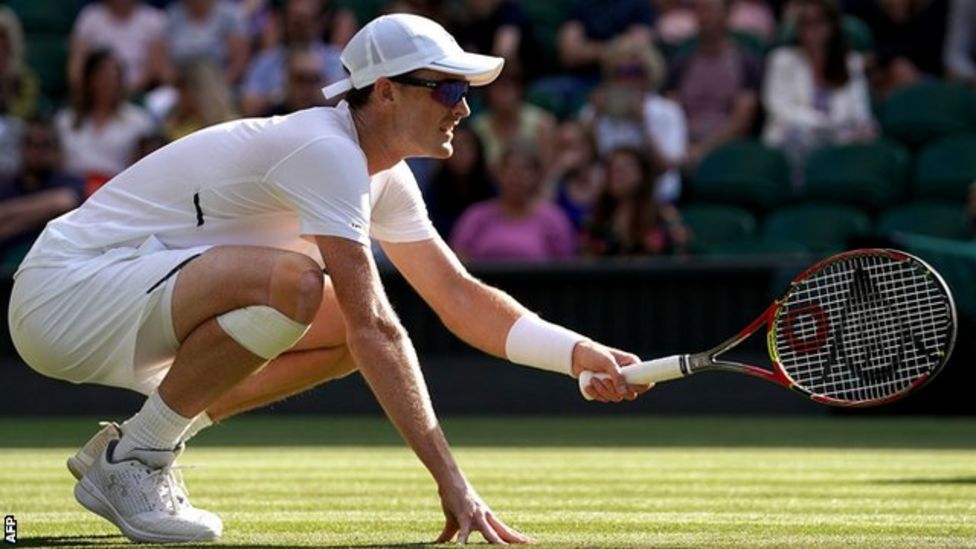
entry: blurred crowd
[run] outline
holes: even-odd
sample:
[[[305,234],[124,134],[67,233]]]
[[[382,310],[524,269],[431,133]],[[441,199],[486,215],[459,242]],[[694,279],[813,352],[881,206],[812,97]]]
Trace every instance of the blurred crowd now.
[[[976,84],[976,0],[504,0],[348,0],[103,0],[87,2],[51,2],[51,10],[75,9],[64,66],[68,91],[62,96],[45,96],[38,69],[25,63],[25,34],[14,6],[0,9],[0,253],[22,253],[45,221],[72,208],[129,165],[159,147],[203,127],[240,117],[280,115],[326,103],[319,89],[346,74],[338,58],[343,46],[369,16],[387,12],[415,12],[443,23],[467,49],[506,57],[506,69],[494,84],[469,96],[473,114],[455,134],[453,157],[443,161],[411,159],[436,228],[464,260],[546,260],[579,256],[680,254],[688,252],[696,235],[685,226],[681,212],[687,184],[704,158],[726,143],[750,137],[784,152],[790,163],[792,185],[803,187],[803,163],[817,149],[829,144],[870,142],[880,135],[874,107],[897,90],[932,79]]]

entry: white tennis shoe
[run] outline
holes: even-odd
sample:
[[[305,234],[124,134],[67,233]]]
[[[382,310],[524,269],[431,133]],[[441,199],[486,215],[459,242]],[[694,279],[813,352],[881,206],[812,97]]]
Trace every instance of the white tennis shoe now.
[[[68,458],[66,465],[69,470],[76,480],[80,480],[98,457],[103,453],[105,449],[112,440],[118,440],[123,435],[120,426],[114,422],[98,422],[102,428],[78,450],[76,454]]]
[[[181,477],[173,465],[183,446],[172,451],[140,449],[133,451],[133,458],[113,461],[111,456],[117,442],[111,440],[106,449],[94,462],[75,487],[75,497],[82,506],[113,523],[130,539],[137,542],[175,543],[184,542],[216,541],[222,533],[222,523],[218,515],[193,507],[190,503]]]

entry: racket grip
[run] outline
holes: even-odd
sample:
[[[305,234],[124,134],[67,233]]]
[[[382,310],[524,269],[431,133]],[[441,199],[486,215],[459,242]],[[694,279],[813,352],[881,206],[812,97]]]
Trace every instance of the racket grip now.
[[[686,375],[682,365],[686,355],[674,355],[622,367],[621,372],[628,384],[643,385],[680,378]],[[579,386],[581,393],[586,400],[594,400],[585,390],[594,376],[603,379],[610,379],[607,374],[595,374],[591,371],[583,371],[579,378]]]

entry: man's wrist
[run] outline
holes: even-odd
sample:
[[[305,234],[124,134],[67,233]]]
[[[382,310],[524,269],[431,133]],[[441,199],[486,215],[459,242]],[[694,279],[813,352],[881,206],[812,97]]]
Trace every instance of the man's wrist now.
[[[509,360],[515,363],[573,376],[573,356],[577,343],[587,340],[584,336],[560,326],[543,320],[535,315],[523,315],[513,324],[506,339],[505,351]]]

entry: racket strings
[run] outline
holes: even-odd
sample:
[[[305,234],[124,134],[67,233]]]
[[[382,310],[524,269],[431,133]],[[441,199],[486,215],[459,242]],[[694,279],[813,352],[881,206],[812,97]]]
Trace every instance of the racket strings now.
[[[798,386],[814,394],[848,402],[861,402],[885,399],[907,390],[941,364],[953,329],[951,303],[940,281],[923,266],[912,261],[903,261],[879,254],[851,256],[826,266],[798,282],[781,305],[774,328],[776,351],[785,372]]]

